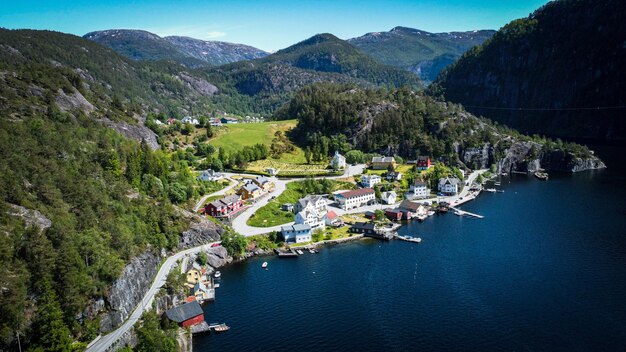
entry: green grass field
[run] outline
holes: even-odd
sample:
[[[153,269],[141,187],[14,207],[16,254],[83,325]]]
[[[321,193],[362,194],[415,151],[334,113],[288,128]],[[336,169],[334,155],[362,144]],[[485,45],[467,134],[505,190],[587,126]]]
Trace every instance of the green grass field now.
[[[231,124],[225,125],[221,128],[214,129],[215,136],[208,141],[216,148],[223,148],[230,152],[241,150],[245,146],[251,146],[257,144],[264,144],[270,147],[275,132],[279,130],[285,132],[295,127],[298,122],[295,120],[287,120],[283,121],[273,121],[258,123],[249,123]]]

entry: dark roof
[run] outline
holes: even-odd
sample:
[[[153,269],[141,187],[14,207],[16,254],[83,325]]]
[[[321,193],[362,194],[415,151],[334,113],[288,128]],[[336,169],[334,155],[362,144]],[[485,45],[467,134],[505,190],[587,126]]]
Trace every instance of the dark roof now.
[[[405,209],[407,209],[411,211],[415,211],[421,206],[419,205],[421,204],[405,200],[401,202],[399,207]]]
[[[362,189],[358,189],[345,192],[337,194],[337,196],[340,196],[345,198],[349,198],[366,195],[367,194],[371,194],[376,192],[373,189],[369,188],[360,188]]]
[[[398,214],[399,213],[403,213],[402,210],[401,210],[397,208],[393,209],[386,209],[385,212],[390,213]]]
[[[358,222],[351,226],[351,228],[355,228],[369,230],[374,230],[375,228],[375,224],[373,223]]]
[[[426,161],[430,158],[427,156],[418,156],[417,160],[420,161]]]
[[[165,313],[168,319],[178,323],[188,320],[204,313],[200,305],[197,301],[195,301],[167,310]]]

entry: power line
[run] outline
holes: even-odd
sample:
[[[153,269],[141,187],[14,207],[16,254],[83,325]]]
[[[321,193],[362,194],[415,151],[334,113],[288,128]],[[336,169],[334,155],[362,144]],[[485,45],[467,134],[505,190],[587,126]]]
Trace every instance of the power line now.
[[[521,111],[580,111],[607,110],[611,110],[626,109],[626,105],[620,106],[614,106],[592,107],[582,107],[560,108],[523,108],[501,107],[477,106],[466,105],[462,105],[466,108],[484,109],[493,110],[498,110]]]

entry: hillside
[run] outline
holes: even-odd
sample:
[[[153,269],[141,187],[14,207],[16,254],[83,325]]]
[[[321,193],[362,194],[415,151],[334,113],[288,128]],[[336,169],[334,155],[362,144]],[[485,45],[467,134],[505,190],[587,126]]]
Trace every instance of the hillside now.
[[[436,95],[443,94],[446,99],[463,104],[468,110],[529,133],[536,133],[567,138],[578,138],[602,141],[626,141],[626,121],[623,117],[626,103],[626,71],[623,67],[626,60],[624,37],[626,33],[626,8],[623,1],[562,0],[550,2],[528,17],[513,21],[502,28],[490,40],[464,54],[460,60],[442,73],[430,91]]]
[[[104,328],[106,332],[125,317],[123,312],[108,313],[120,308],[120,300],[110,299],[111,285],[122,274],[124,267],[138,255],[154,258],[149,270],[156,270],[161,249],[172,250],[179,247],[180,234],[189,228],[190,219],[175,207],[203,194],[216,185],[196,181],[185,160],[159,150],[153,134],[139,123],[141,114],[154,109],[185,105],[192,99],[204,97],[196,90],[186,87],[180,77],[183,73],[161,66],[138,64],[83,38],[49,31],[0,31],[0,229],[4,237],[0,244],[0,315],[0,350],[18,350],[15,332],[19,333],[23,350],[48,350],[61,351],[80,350]],[[123,300],[126,310],[134,305],[136,293],[127,293]],[[125,133],[138,132],[134,137],[144,143],[125,138],[118,131]],[[132,284],[144,287],[149,282],[136,277]]]
[[[589,168],[603,167],[603,165],[586,147],[522,135],[513,130],[497,126],[484,119],[478,118],[464,110],[461,106],[439,101],[425,95],[402,88],[390,91],[363,89],[353,85],[316,84],[305,88],[276,113],[278,119],[289,117],[298,119],[298,124],[293,134],[301,145],[317,150],[322,150],[326,154],[336,150],[346,151],[352,148],[366,152],[396,155],[411,159],[419,155],[429,155],[453,165],[475,169],[496,165],[502,172],[535,170],[540,167],[550,170],[577,171]]]
[[[263,57],[269,54],[261,50],[246,45],[215,41],[208,41],[185,37],[177,36],[161,37],[155,34],[141,30],[134,30],[112,29],[87,33],[83,37],[110,48],[127,57],[134,60],[171,60],[189,67],[199,67],[209,65],[218,65]]]
[[[433,33],[405,27],[395,27],[389,32],[372,32],[356,38],[348,39],[349,43],[357,47],[381,63],[414,72],[424,81],[429,82],[434,80],[442,69],[453,62],[471,47],[482,43],[496,32],[492,30],[483,30],[463,32]]]

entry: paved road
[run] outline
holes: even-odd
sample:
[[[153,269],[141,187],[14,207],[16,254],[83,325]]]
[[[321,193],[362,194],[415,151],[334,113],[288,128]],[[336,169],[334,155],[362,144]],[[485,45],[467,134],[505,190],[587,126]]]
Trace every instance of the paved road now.
[[[156,294],[164,284],[168,274],[178,260],[185,256],[199,253],[200,251],[209,249],[212,244],[218,242],[215,242],[188,249],[177,253],[167,258],[156,275],[149,290],[145,294],[140,304],[135,309],[126,321],[120,327],[106,335],[98,338],[85,350],[89,352],[104,352],[133,327],[135,323],[139,320],[144,311],[151,309],[153,299]]]
[[[204,204],[208,198],[214,196],[219,195],[223,195],[236,186],[238,183],[237,181],[230,179],[227,175],[225,179],[229,181],[230,183],[228,186],[221,190],[213,193],[211,194],[204,195],[196,204],[194,208],[194,212],[198,212],[200,209]]]

